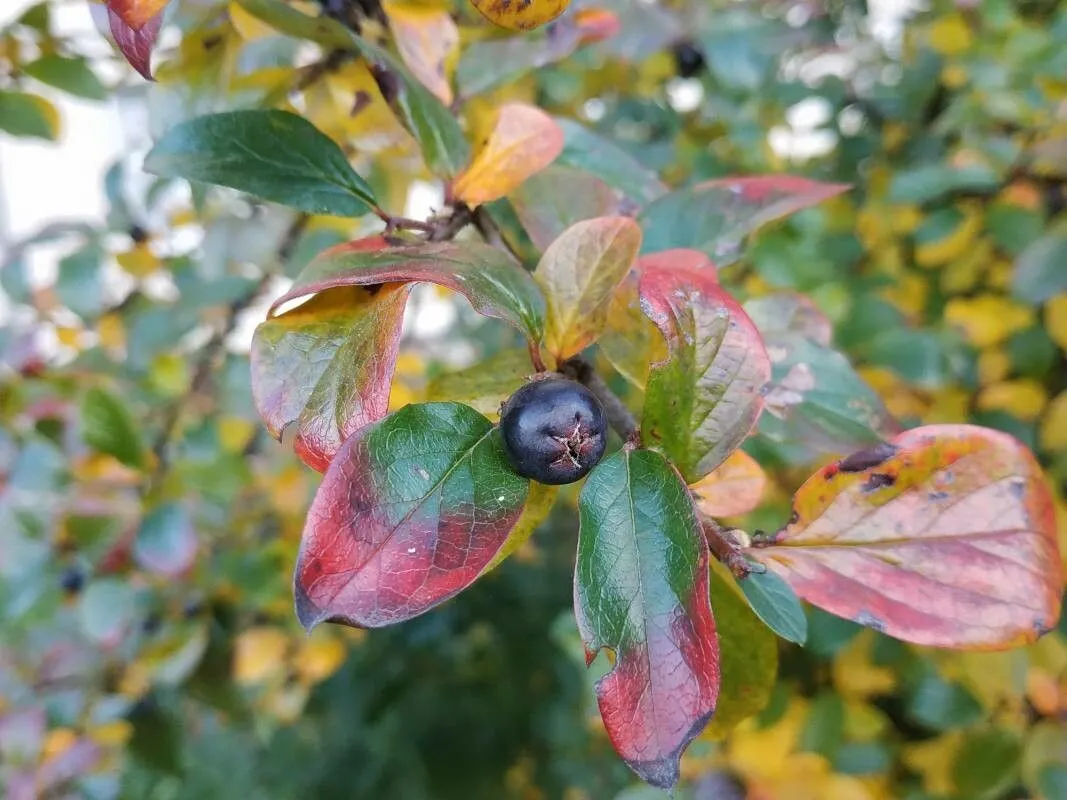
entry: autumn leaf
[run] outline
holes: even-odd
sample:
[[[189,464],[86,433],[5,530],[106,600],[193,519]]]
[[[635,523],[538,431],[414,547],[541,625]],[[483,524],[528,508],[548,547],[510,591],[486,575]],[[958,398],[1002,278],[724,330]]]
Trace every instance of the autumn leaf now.
[[[547,248],[534,273],[534,279],[543,290],[546,300],[546,327],[544,345],[560,362],[579,352],[595,340],[605,325],[608,303],[614,291],[637,257],[641,239],[640,229],[631,219],[623,217],[603,217],[578,223],[570,227]]]
[[[473,6],[489,21],[501,27],[517,31],[527,31],[543,26],[560,16],[569,5],[569,0],[530,0],[514,3],[509,0],[471,0]]]
[[[297,615],[308,630],[327,620],[359,627],[379,627],[412,618],[447,600],[472,583],[493,560],[522,516],[530,483],[511,472],[498,431],[475,410],[452,402],[408,406],[379,422],[363,428],[344,443],[326,473],[308,513],[296,569],[295,584]]]
[[[453,95],[447,72],[448,61],[459,43],[459,32],[449,13],[442,8],[435,8],[400,2],[383,2],[382,7],[389,20],[391,30],[401,57],[415,78],[446,106],[452,103]]]
[[[758,506],[767,482],[767,477],[757,461],[742,450],[735,450],[724,463],[690,487],[701,514],[711,517],[726,517],[746,514]]]
[[[703,270],[667,269],[645,269],[640,273],[639,288],[642,309],[665,337],[670,351],[668,359],[653,366],[646,389],[642,434],[647,445],[665,452],[689,482],[698,481],[726,460],[752,430],[763,407],[762,389],[770,378],[771,364],[755,326],[745,312],[717,283],[714,273]]]
[[[709,553],[692,503],[678,474],[662,456],[650,451],[624,449],[603,460],[589,475],[579,499],[579,539],[574,588],[575,612],[589,665],[602,648],[611,648],[615,655],[613,669],[596,684],[600,713],[615,749],[641,778],[657,787],[672,788],[678,780],[680,755],[707,723],[716,708],[720,682],[719,648],[709,598]]]
[[[135,29],[127,24],[119,14],[108,7],[108,21],[110,32],[118,48],[131,66],[146,80],[154,80],[151,65],[152,52],[163,21],[163,12],[158,13]]]
[[[563,149],[563,132],[551,117],[539,108],[519,103],[509,103],[500,108],[493,128],[485,144],[467,168],[453,182],[451,191],[454,198],[473,206],[479,205],[506,196],[526,179],[552,163]]]
[[[535,246],[543,253],[566,229],[580,222],[598,217],[620,215],[622,208],[622,200],[618,193],[599,178],[579,169],[554,164],[527,179],[510,194],[509,199],[523,227]]]
[[[1059,617],[1062,581],[1051,496],[1035,459],[1021,444],[1006,434],[969,425],[938,425],[914,429],[827,466],[808,479],[795,496],[793,521],[771,538],[770,546],[754,548],[750,553],[787,581],[802,598],[821,608],[899,639],[930,646],[997,650],[1029,642],[1055,626]]]
[[[155,18],[160,15],[170,0],[107,0],[106,4],[109,10],[116,16],[132,31],[139,31]]]

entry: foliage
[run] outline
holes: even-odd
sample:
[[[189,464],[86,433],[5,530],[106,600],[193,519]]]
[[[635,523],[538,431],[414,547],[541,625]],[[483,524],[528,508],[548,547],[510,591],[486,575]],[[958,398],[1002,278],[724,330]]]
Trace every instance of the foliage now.
[[[91,5],[100,29],[141,76],[108,87],[78,43],[57,34],[45,1],[0,29],[0,131],[54,141],[62,128],[54,91],[97,102],[118,88],[146,94],[155,146],[118,163],[106,178],[107,220],[47,226],[4,256],[0,285],[13,312],[0,333],[0,610],[0,775],[7,797],[613,797],[639,778],[680,795],[785,798],[1058,798],[1066,781],[1067,642],[1060,617],[1067,441],[1065,233],[1067,10],[1040,3],[939,4],[907,21],[899,37],[878,36],[864,4],[604,2],[466,3],[109,0]],[[530,377],[559,370],[597,395],[617,436],[584,483],[555,490],[512,473],[495,422],[501,403]],[[793,153],[803,108],[818,116],[819,153]],[[409,219],[404,207],[426,185],[440,190],[431,213]],[[64,254],[53,276],[31,268],[39,247],[58,244]],[[446,324],[419,332],[434,313]]]

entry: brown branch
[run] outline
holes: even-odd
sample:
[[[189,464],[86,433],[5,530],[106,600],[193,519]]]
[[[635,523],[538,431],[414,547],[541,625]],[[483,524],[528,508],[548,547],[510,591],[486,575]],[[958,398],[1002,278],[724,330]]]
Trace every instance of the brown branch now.
[[[753,573],[763,573],[767,569],[763,565],[750,561],[744,554],[744,550],[734,537],[732,531],[725,529],[714,520],[709,517],[703,517],[701,521],[706,540],[713,555],[731,571],[736,578],[744,579]]]
[[[639,426],[635,418],[622,401],[596,372],[591,364],[580,357],[574,357],[559,365],[559,372],[585,385],[600,402],[603,407],[608,423],[625,441],[636,446],[641,446]]]

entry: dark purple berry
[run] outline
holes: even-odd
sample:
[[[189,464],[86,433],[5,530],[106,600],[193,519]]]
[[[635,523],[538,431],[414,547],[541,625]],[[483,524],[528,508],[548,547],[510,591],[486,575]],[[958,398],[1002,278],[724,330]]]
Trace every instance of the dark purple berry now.
[[[674,46],[673,51],[677,75],[682,78],[692,78],[704,69],[705,63],[702,53],[692,42],[682,41]]]
[[[606,444],[606,422],[602,406],[595,396],[582,384],[562,377],[551,377],[530,382],[515,392],[502,407],[500,425],[506,453],[513,468],[518,474],[544,484],[557,485],[572,483],[586,475],[602,458]]]
[[[60,577],[60,586],[63,591],[70,595],[78,594],[84,586],[85,582],[85,574],[83,570],[76,566],[72,566],[65,569]]]

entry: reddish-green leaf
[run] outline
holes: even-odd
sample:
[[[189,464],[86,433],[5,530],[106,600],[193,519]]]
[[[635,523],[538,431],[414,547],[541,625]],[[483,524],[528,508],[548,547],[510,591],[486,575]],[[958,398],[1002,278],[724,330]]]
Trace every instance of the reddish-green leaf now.
[[[533,278],[501,251],[490,246],[472,242],[425,243],[379,249],[368,248],[366,239],[327,250],[308,265],[288,292],[275,301],[273,308],[293,299],[341,286],[368,286],[394,282],[431,282],[464,294],[478,313],[511,322],[532,341],[540,341],[543,332],[544,300]]]
[[[847,190],[847,184],[828,184],[797,177],[771,175],[755,177],[719,179],[672,192],[649,205],[639,219],[645,234],[644,253],[681,247],[693,248],[705,252],[721,266],[736,260],[742,238],[762,225],[823,201]]]
[[[106,4],[111,12],[118,16],[123,22],[133,30],[138,30],[142,28],[163,11],[169,0],[106,0]]]
[[[641,239],[640,229],[633,220],[623,217],[603,217],[574,224],[547,248],[534,274],[534,278],[545,293],[547,307],[546,318],[545,347],[560,361],[577,353],[596,340],[606,323],[608,304],[616,288],[629,271],[637,256]]]
[[[345,442],[326,473],[308,514],[295,573],[296,612],[307,629],[327,620],[362,627],[379,627],[414,617],[447,600],[472,583],[492,561],[520,519],[529,493],[529,482],[510,471],[497,429],[471,408],[452,402],[408,406],[379,422],[362,429]]]
[[[630,767],[647,782],[668,789],[678,781],[680,755],[714,713],[720,684],[719,649],[709,599],[708,551],[688,491],[676,471],[659,454],[646,450],[623,450],[602,461],[588,477],[579,499],[580,528],[574,590],[576,615],[589,664],[603,647],[615,651],[614,667],[596,686],[600,711],[613,745]]]
[[[373,291],[354,286],[328,289],[294,310],[269,319],[258,327],[253,338],[251,357],[253,395],[258,412],[275,438],[291,435],[295,452],[306,464],[319,471],[324,471],[344,440],[362,426],[386,416],[409,286],[402,284],[388,284]]]
[[[516,31],[532,30],[547,24],[562,14],[571,0],[524,0],[524,2],[513,3],[509,0],[471,0],[472,5],[489,21],[501,27]]]
[[[510,196],[511,202],[524,228],[537,248],[543,252],[569,227],[584,220],[619,214],[621,206],[618,194],[602,180],[584,171],[566,166],[552,165],[522,183]]]
[[[117,46],[130,65],[146,80],[153,80],[151,65],[151,55],[163,21],[163,11],[157,14],[137,29],[132,28],[114,11],[108,8],[108,22],[111,34]]]
[[[642,309],[666,338],[670,354],[667,360],[654,366],[648,380],[642,429],[646,444],[664,452],[681,471],[689,483],[696,482],[725,461],[751,431],[764,405],[761,391],[771,376],[770,360],[754,324],[737,303],[717,283],[713,272],[702,270],[643,269],[639,285]]]
[[[929,646],[998,649],[1029,642],[1056,625],[1060,612],[1062,579],[1051,496],[1035,459],[1019,442],[1005,434],[971,425],[921,427],[829,465],[808,479],[795,496],[793,520],[774,536],[770,547],[753,549],[751,553],[786,580],[801,598],[828,611],[901,639]]]

